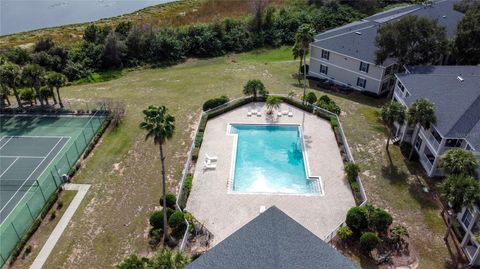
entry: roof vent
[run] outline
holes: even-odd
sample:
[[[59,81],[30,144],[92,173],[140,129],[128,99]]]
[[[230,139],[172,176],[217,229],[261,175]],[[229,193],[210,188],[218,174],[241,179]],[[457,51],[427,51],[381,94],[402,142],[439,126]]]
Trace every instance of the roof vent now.
[[[445,19],[446,17],[446,15],[444,15],[441,17]]]
[[[362,33],[357,31],[356,33],[355,31],[355,34],[360,35],[362,35]]]
[[[457,75],[457,79],[461,82],[465,81],[464,80],[464,79],[461,75],[461,73],[458,77]]]

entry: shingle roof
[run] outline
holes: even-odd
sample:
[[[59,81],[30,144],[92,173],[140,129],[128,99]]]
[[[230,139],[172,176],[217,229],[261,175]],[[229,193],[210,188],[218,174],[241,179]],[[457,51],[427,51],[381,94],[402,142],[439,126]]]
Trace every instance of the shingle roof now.
[[[190,264],[187,268],[193,269],[198,268],[263,268],[267,269],[296,268],[348,269],[360,269],[348,259],[312,233],[276,207],[273,206],[241,228]]]
[[[389,10],[366,18],[361,21],[356,22],[337,28],[316,35],[314,45],[359,59],[367,62],[374,63],[376,47],[375,40],[378,30],[384,23],[399,20],[402,16],[411,15],[426,17],[438,20],[438,23],[446,28],[448,37],[451,38],[455,35],[456,26],[463,16],[463,14],[453,9],[453,4],[459,1],[447,0],[449,1],[439,1],[428,7],[420,5],[410,5]],[[395,59],[387,59],[382,66],[387,66],[395,62]]]
[[[467,139],[477,151],[480,150],[480,66],[406,66],[407,74],[397,74],[397,78],[405,87],[411,95],[405,98],[405,102],[409,106],[419,98],[427,98],[435,104],[437,120],[435,124],[436,129],[445,137],[459,138],[463,138]],[[460,81],[459,76],[464,80]]]

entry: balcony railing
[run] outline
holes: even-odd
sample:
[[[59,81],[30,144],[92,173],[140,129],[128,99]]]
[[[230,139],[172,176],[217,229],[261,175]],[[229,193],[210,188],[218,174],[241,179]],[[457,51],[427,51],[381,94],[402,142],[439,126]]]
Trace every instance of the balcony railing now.
[[[421,163],[424,167],[427,172],[430,173],[431,170],[433,165],[425,154],[419,154],[421,155],[420,158]]]
[[[422,132],[425,138],[429,144],[432,149],[437,153],[440,153],[439,150],[440,143],[439,143],[431,133],[431,132],[426,130],[422,128]]]

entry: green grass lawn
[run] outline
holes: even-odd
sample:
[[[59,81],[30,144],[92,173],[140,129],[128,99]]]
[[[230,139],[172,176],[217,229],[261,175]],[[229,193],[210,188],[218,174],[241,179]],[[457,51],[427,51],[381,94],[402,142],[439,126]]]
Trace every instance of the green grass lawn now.
[[[243,85],[250,79],[261,79],[271,93],[288,93],[294,90],[300,97],[302,90],[291,76],[297,69],[299,62],[293,61],[288,46],[280,49],[259,51],[204,60],[191,59],[182,64],[167,68],[142,70],[129,72],[118,79],[99,83],[73,86],[63,89],[63,95],[70,103],[106,98],[122,101],[127,105],[124,121],[118,130],[108,132],[73,181],[77,183],[92,183],[91,189],[46,264],[46,268],[101,268],[110,267],[132,253],[147,255],[152,251],[147,242],[148,216],[158,205],[161,189],[159,151],[151,141],[145,142],[144,133],[137,127],[142,119],[142,110],[151,104],[167,106],[176,119],[176,131],[166,148],[169,190],[176,191],[194,128],[204,101],[210,98],[226,95],[232,98],[241,96]],[[386,209],[394,215],[396,221],[408,226],[412,237],[412,243],[419,255],[421,268],[443,268],[447,262],[448,253],[442,241],[443,224],[438,215],[439,209],[427,196],[417,190],[416,179],[411,173],[418,168],[406,165],[397,147],[391,146],[391,154],[395,169],[390,169],[388,159],[384,149],[385,131],[378,119],[379,107],[384,101],[357,94],[345,96],[332,96],[345,112],[342,118],[353,153],[363,170],[362,176],[371,202]]]

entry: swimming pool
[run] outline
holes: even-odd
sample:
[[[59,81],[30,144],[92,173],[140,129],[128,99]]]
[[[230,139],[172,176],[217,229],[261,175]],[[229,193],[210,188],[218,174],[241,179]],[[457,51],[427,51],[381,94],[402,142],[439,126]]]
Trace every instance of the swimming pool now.
[[[307,170],[306,159],[303,150],[301,130],[299,125],[263,125],[241,124],[230,124],[230,134],[236,135],[236,147],[234,147],[233,176],[231,184],[231,191],[235,193],[272,193],[295,194],[320,194],[321,190],[319,178],[314,177],[310,178],[307,175]]]

